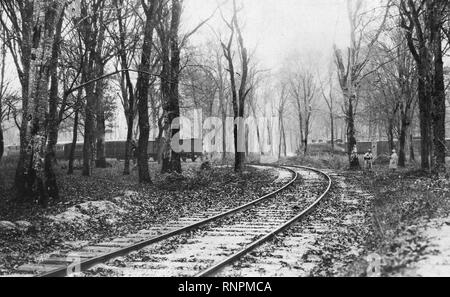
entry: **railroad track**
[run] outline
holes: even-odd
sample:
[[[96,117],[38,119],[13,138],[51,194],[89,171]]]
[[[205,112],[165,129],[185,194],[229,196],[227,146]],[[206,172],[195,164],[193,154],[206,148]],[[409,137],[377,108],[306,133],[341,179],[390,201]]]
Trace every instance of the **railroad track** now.
[[[92,256],[89,250],[73,255],[86,257],[77,263],[64,263],[52,270],[37,276],[44,277],[57,277],[66,276],[72,272],[80,272],[86,276],[102,275],[107,276],[211,276],[269,240],[308,214],[325,197],[331,186],[331,179],[327,174],[312,168],[288,166],[282,166],[278,168],[290,172],[290,177],[282,187],[277,190],[243,206],[220,213],[214,212],[207,212],[201,216],[186,218],[180,223],[188,226],[170,226],[165,230],[149,230],[141,231],[136,237],[137,243],[132,240],[134,236],[91,247]],[[95,250],[104,252],[100,255],[95,255]],[[142,236],[148,236],[147,240],[142,240]]]

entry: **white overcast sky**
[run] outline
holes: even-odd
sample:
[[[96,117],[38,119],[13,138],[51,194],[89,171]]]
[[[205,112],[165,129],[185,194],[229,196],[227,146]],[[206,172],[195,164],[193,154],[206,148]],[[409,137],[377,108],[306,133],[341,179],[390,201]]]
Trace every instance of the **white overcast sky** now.
[[[274,70],[282,63],[286,56],[293,52],[326,62],[331,57],[333,45],[335,43],[340,47],[346,47],[349,39],[349,28],[346,9],[346,0],[236,0],[244,4],[244,9],[239,16],[244,25],[244,33],[247,45],[251,50],[256,49],[256,57],[264,67]],[[192,28],[212,14],[217,6],[217,0],[184,0],[184,9],[183,24],[188,28]],[[211,32],[210,27],[206,26],[190,41],[194,43],[200,43],[202,37]],[[224,25],[219,13],[214,17],[209,23],[211,27],[217,29]],[[226,13],[232,5],[231,0],[222,8]]]

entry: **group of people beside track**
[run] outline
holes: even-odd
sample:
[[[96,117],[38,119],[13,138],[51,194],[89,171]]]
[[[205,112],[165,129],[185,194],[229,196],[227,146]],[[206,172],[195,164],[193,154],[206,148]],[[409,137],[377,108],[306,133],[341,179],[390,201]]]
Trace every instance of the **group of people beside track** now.
[[[369,149],[364,155],[363,157],[364,161],[364,169],[370,171],[371,171],[373,167],[373,163],[375,159],[371,149]],[[389,165],[389,169],[395,172],[398,168],[398,160],[399,158],[397,153],[395,149],[393,149],[390,158]],[[357,146],[355,145],[352,152],[351,157],[351,159],[358,158],[358,153]]]

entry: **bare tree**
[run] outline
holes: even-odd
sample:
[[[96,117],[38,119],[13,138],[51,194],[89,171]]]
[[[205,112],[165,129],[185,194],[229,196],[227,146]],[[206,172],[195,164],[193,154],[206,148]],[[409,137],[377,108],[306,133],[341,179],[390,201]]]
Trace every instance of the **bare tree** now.
[[[165,147],[163,155],[162,173],[173,172],[182,173],[180,151],[173,149],[172,145],[173,141],[180,140],[175,138],[180,132],[180,124],[174,121],[180,118],[180,111],[179,88],[181,65],[181,59],[180,54],[181,52],[179,36],[179,29],[182,10],[182,1],[178,0],[172,0],[171,14],[170,23],[165,30],[160,30],[160,34],[164,34],[166,38],[162,38],[165,44],[162,47],[163,76],[165,88],[162,89],[164,103],[163,106],[165,122]]]
[[[78,93],[76,106],[75,104],[73,108],[74,110],[74,118],[72,134],[72,143],[70,148],[69,157],[68,174],[70,175],[74,173],[74,160],[77,142],[78,140],[78,134],[80,118],[80,114],[82,109],[82,96],[83,90],[79,88]]]
[[[280,88],[279,100],[278,105],[277,111],[278,115],[280,131],[279,140],[278,157],[280,160],[281,156],[281,155],[283,151],[285,158],[287,155],[287,144],[286,137],[285,120],[285,116],[287,112],[286,107],[287,109],[289,96],[288,95],[288,88],[286,84],[282,82]]]
[[[431,114],[433,139],[434,157],[433,161],[435,165],[433,169],[437,172],[446,171],[445,165],[446,161],[446,154],[448,150],[445,143],[446,135],[445,123],[446,113],[446,91],[444,75],[443,46],[443,35],[442,31],[443,23],[447,20],[450,2],[448,0],[440,1],[436,0],[427,2],[427,9],[429,14],[431,31],[429,43],[429,48],[431,48],[434,56],[433,71],[433,82],[432,105],[432,110]]]
[[[32,46],[30,66],[29,82],[30,90],[29,97],[31,100],[26,114],[28,115],[27,122],[26,136],[29,147],[24,164],[26,179],[26,193],[33,195],[29,198],[37,199],[42,205],[46,206],[49,197],[59,199],[58,189],[54,172],[50,162],[45,162],[47,153],[45,145],[47,141],[47,113],[49,101],[48,98],[49,94],[48,87],[52,62],[52,53],[56,35],[55,29],[64,9],[64,4],[59,3],[59,1],[46,0],[34,2],[33,29],[34,34]],[[36,194],[33,189],[37,189]]]
[[[138,146],[138,161],[139,181],[142,183],[151,183],[151,179],[149,171],[148,160],[148,143],[150,130],[148,104],[150,81],[151,76],[150,73],[152,65],[153,42],[153,38],[155,27],[157,24],[157,13],[161,8],[162,5],[160,0],[142,0],[141,2],[145,15],[145,22],[143,35],[143,43],[138,77],[136,85],[136,98],[138,102],[139,118],[139,130],[140,132]]]
[[[77,28],[81,34],[81,39],[86,49],[86,58],[82,70],[83,75],[88,83],[84,86],[86,94],[84,143],[83,152],[83,176],[90,176],[92,172],[92,161],[96,159],[95,166],[101,168],[106,168],[105,147],[105,104],[104,91],[107,84],[107,77],[105,77],[105,66],[112,56],[112,49],[107,42],[108,35],[107,30],[108,26],[113,22],[111,4],[109,1],[99,0],[81,0],[81,15],[89,17],[82,17],[77,20],[79,24]]]
[[[132,149],[133,129],[137,111],[136,107],[135,88],[130,73],[131,63],[135,56],[137,49],[138,32],[135,32],[138,23],[137,18],[131,15],[130,11],[136,8],[130,4],[129,1],[119,0],[114,0],[114,5],[116,9],[116,17],[119,31],[117,36],[115,38],[119,53],[119,62],[122,72],[120,74],[120,84],[122,92],[122,101],[127,122],[127,134],[125,156],[124,175],[130,175],[130,161]]]
[[[28,112],[29,96],[29,79],[31,63],[32,37],[32,33],[34,9],[33,1],[28,0],[22,1],[12,1],[2,0],[1,4],[4,14],[8,17],[4,18],[0,18],[1,25],[7,37],[5,40],[10,53],[13,59],[21,85],[22,109],[22,119],[29,118]],[[21,120],[20,124],[20,155],[15,178],[15,186],[18,190],[18,197],[20,200],[31,193],[27,193],[26,178],[25,160],[27,156],[28,139],[26,135],[27,126],[28,124],[26,120]]]
[[[166,20],[162,22],[158,29],[161,43],[161,61],[162,65],[161,80],[161,91],[163,99],[163,121],[162,126],[164,131],[163,135],[162,162],[162,173],[173,172],[182,173],[181,162],[181,153],[176,144],[179,144],[180,128],[180,81],[182,76],[181,53],[190,37],[202,27],[214,14],[201,22],[192,30],[188,34],[180,35],[180,24],[182,12],[182,0],[172,0],[170,9],[166,8],[163,12]],[[168,17],[170,14],[170,22]]]
[[[313,113],[313,106],[318,88],[317,87],[316,79],[313,73],[306,68],[302,67],[296,70],[291,73],[289,78],[291,95],[293,99],[293,104],[298,116],[301,138],[301,145],[304,155],[308,153],[309,136],[311,131],[311,121]]]
[[[213,41],[208,41],[208,53],[200,52],[200,55],[210,57],[195,62],[196,66],[193,69],[195,73],[200,72],[201,74],[197,80],[191,81],[189,85],[194,102],[197,109],[201,109],[206,111],[207,116],[214,116],[214,109],[216,102],[217,104],[216,109],[217,115],[222,121],[222,150],[222,161],[225,162],[227,154],[227,128],[226,124],[231,102],[229,99],[229,83],[227,80],[227,70],[224,64],[225,61],[223,51],[221,45],[217,46]]]
[[[102,23],[103,17],[104,1],[98,0],[83,0],[81,3],[81,14],[89,17],[81,19],[81,24],[79,28],[81,36],[86,48],[87,55],[85,63],[83,65],[83,75],[88,82],[96,78],[100,71],[96,66],[99,42],[101,44],[103,41],[98,38],[104,34]],[[85,86],[86,97],[85,114],[85,124],[83,154],[83,170],[82,174],[85,176],[90,176],[92,172],[92,162],[94,158],[95,122],[95,117],[97,100],[95,83],[90,83]]]
[[[387,119],[387,128],[390,145],[390,149],[394,149],[394,138],[393,131],[396,127],[399,144],[399,166],[405,167],[406,155],[406,141],[408,130],[411,124],[417,100],[417,75],[414,60],[408,49],[407,43],[402,33],[398,28],[390,31],[386,37],[386,41],[379,41],[377,48],[377,57],[374,62],[378,70],[374,73],[375,79],[369,82],[373,87],[377,87],[379,92],[383,95],[384,101],[376,104],[385,111],[384,119]]]
[[[20,130],[20,137],[21,151],[16,174],[15,185],[18,190],[18,198],[32,201],[37,197],[42,204],[47,204],[48,196],[59,198],[56,182],[56,177],[53,171],[55,157],[54,150],[57,141],[58,127],[60,122],[61,114],[64,109],[64,101],[60,104],[58,94],[58,64],[61,40],[61,34],[65,7],[66,3],[57,3],[50,1],[1,1],[1,6],[5,13],[6,17],[1,19],[2,28],[5,35],[6,44],[16,67],[22,88],[22,109],[20,113],[14,106],[14,119]],[[38,145],[37,135],[41,136],[42,145],[46,147],[39,153],[44,154],[42,167],[44,172],[45,180],[42,185],[46,188],[36,193],[32,187],[35,183],[39,184],[42,180],[42,174],[35,168],[29,168],[36,165],[38,156],[33,151],[32,147]],[[34,65],[35,61],[46,63],[46,65]],[[38,15],[47,11],[51,11],[48,16]],[[45,88],[50,82],[50,91],[40,89]],[[21,119],[20,124],[18,119],[19,112]],[[42,58],[41,53],[48,55]],[[39,122],[43,117],[45,122]],[[36,177],[38,171],[41,177]],[[58,105],[62,106],[58,112]],[[37,103],[36,96],[40,97]],[[36,98],[30,98],[31,94]],[[32,72],[41,71],[37,74]],[[31,127],[36,130],[30,131]],[[35,87],[30,84],[37,84]],[[41,81],[36,83],[36,79]],[[42,45],[37,43],[46,43]]]
[[[259,100],[259,95],[257,91],[265,81],[265,77],[261,75],[258,69],[257,65],[252,64],[249,76],[249,83],[251,91],[249,92],[248,99],[246,102],[248,106],[247,110],[248,110],[249,115],[253,116],[256,121],[255,122],[256,133],[258,145],[260,150],[261,154],[264,154],[262,145],[263,137],[261,134],[261,128],[260,124],[258,120],[258,111],[260,111]],[[248,136],[247,138],[247,144],[249,141]],[[286,96],[289,93],[286,91]]]
[[[0,26],[0,40],[1,44],[0,51],[0,162],[2,158],[4,153],[4,148],[3,123],[4,118],[3,103],[3,98],[5,97],[7,90],[7,86],[5,78],[6,60],[6,37],[5,30]],[[0,9],[0,17],[4,18],[3,17],[3,11],[4,10]]]
[[[428,0],[421,0],[417,1],[409,0],[401,0],[398,4],[401,20],[401,26],[404,30],[408,46],[416,62],[418,78],[418,93],[421,141],[421,165],[422,169],[427,170],[433,168],[438,171],[444,170],[446,148],[445,143],[445,90],[443,60],[442,37],[443,24],[447,19],[448,1]]]
[[[245,106],[245,101],[247,96],[251,90],[248,86],[247,82],[249,71],[249,63],[250,61],[247,48],[245,47],[244,40],[238,20],[238,15],[239,11],[235,0],[233,0],[233,15],[231,21],[227,21],[223,18],[231,32],[230,37],[227,43],[221,42],[222,44],[224,55],[228,63],[228,70],[230,77],[230,81],[233,107],[234,117],[234,137],[235,159],[235,172],[241,172],[243,168],[244,156],[243,147],[245,136],[244,125],[243,121]],[[241,63],[240,86],[238,87],[236,76],[235,63],[233,57],[233,42],[236,34],[237,35],[238,45],[238,49]]]
[[[351,168],[359,168],[359,162],[357,158],[351,158],[351,153],[357,142],[356,139],[355,117],[358,105],[360,86],[361,82],[369,73],[365,71],[366,67],[372,56],[373,45],[378,40],[387,19],[391,1],[387,4],[383,19],[379,28],[371,39],[366,44],[365,39],[371,26],[380,16],[374,13],[370,18],[363,10],[364,6],[364,0],[347,0],[347,9],[350,26],[350,45],[345,56],[342,51],[335,47],[335,59],[340,86],[343,93],[344,99],[343,111],[346,118],[347,132],[347,143],[348,141],[347,151]]]
[[[335,151],[335,136],[336,138],[335,131],[335,105],[336,99],[335,101],[334,84],[334,80],[333,71],[329,71],[327,81],[320,81],[320,88],[322,96],[328,108],[330,121],[330,127],[331,135],[330,139],[331,143],[331,147],[333,154]]]

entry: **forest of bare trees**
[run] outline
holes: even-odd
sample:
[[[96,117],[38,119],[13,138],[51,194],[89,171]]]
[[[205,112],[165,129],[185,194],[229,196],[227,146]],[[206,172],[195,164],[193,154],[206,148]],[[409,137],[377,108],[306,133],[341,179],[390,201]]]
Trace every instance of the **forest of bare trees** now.
[[[400,167],[420,157],[422,170],[445,171],[446,141],[446,76],[448,72],[444,65],[450,39],[449,2],[440,0],[390,0],[369,4],[362,0],[345,0],[350,31],[348,47],[335,45],[326,57],[316,57],[315,62],[295,55],[289,56],[279,70],[260,67],[246,36],[245,23],[241,15],[246,2],[236,0],[220,2],[209,17],[188,28],[182,24],[184,0],[34,0],[12,1],[2,0],[0,8],[1,19],[0,70],[0,159],[4,153],[3,126],[8,122],[14,123],[20,136],[20,150],[15,177],[18,201],[38,201],[45,206],[50,198],[58,199],[55,148],[61,131],[70,131],[72,136],[72,150],[68,168],[70,175],[74,172],[74,150],[77,142],[83,142],[82,174],[88,178],[96,168],[106,168],[105,141],[109,123],[114,122],[114,112],[120,104],[127,126],[123,173],[128,176],[132,170],[132,159],[136,157],[139,183],[152,183],[149,167],[148,144],[152,135],[157,141],[161,173],[182,173],[181,154],[172,144],[179,143],[181,118],[188,109],[200,109],[205,116],[221,118],[222,137],[217,137],[220,159],[226,161],[231,142],[227,137],[227,116],[234,119],[232,133],[235,170],[240,173],[249,154],[249,132],[246,128],[245,117],[266,118],[264,122],[256,121],[257,145],[263,155],[265,147],[280,158],[292,152],[308,156],[310,143],[320,137],[316,130],[328,131],[324,141],[329,143],[333,152],[340,144],[349,157],[349,166],[356,169],[359,165],[350,155],[360,136],[372,140],[387,138],[391,149],[398,149]],[[206,46],[196,46],[189,40],[205,28],[209,35]],[[7,63],[17,72],[18,84],[14,89],[5,69]],[[411,141],[419,135],[421,140],[420,152],[415,152]],[[213,16],[219,19],[222,29],[208,27]],[[269,134],[274,127],[278,127],[277,140]]]

